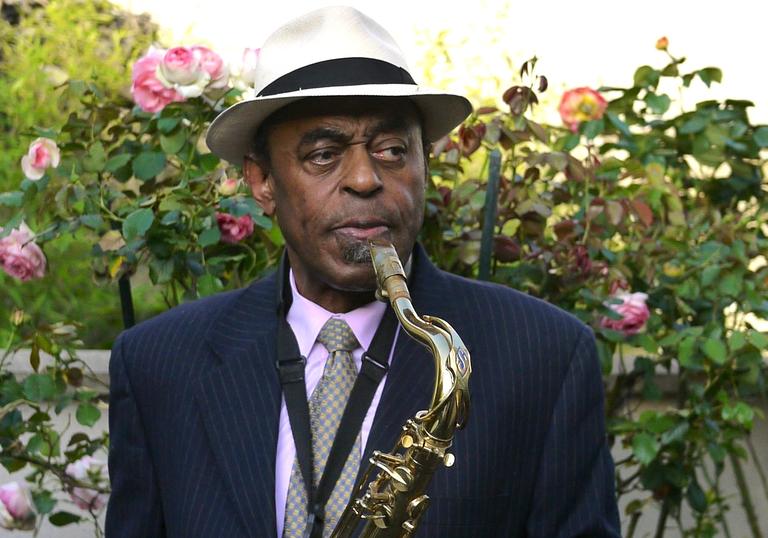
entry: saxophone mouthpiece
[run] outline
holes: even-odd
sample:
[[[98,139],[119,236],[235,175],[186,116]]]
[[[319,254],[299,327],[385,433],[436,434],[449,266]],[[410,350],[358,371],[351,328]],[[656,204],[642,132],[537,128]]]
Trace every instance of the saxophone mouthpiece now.
[[[380,299],[392,301],[399,297],[405,297],[411,299],[406,286],[406,276],[402,264],[394,247],[391,243],[380,240],[369,240],[369,246],[375,273],[377,278],[377,295]]]

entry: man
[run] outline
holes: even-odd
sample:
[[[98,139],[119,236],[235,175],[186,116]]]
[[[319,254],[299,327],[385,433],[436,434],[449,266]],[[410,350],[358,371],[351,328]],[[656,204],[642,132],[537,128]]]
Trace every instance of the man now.
[[[256,97],[227,109],[212,125],[207,140],[213,152],[243,166],[245,178],[266,214],[275,215],[286,241],[287,258],[279,272],[244,289],[186,304],[123,333],[115,343],[110,368],[110,472],[113,490],[107,514],[108,537],[171,536],[328,536],[350,496],[352,486],[373,450],[390,451],[406,421],[428,405],[434,379],[433,360],[427,351],[389,322],[388,306],[374,301],[375,280],[367,245],[370,238],[390,240],[410,272],[409,284],[417,312],[441,317],[453,325],[470,350],[473,362],[470,421],[454,438],[455,466],[437,471],[430,486],[431,505],[422,518],[417,536],[451,537],[528,536],[532,537],[619,536],[612,465],[604,435],[601,380],[592,333],[573,317],[541,301],[500,286],[466,280],[437,270],[416,241],[423,217],[428,143],[447,133],[467,116],[471,109],[465,98],[419,87],[410,78],[398,47],[380,26],[352,8],[336,7],[311,12],[276,31],[262,47]],[[390,366],[383,379],[374,379],[362,400],[353,394],[368,372],[383,372]]]

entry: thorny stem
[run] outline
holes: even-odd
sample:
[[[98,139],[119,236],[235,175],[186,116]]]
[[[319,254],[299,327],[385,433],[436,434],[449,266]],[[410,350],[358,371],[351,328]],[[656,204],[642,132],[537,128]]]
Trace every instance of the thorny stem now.
[[[754,538],[760,538],[764,537],[760,529],[758,518],[754,507],[741,463],[738,458],[734,454],[730,454],[729,458],[731,462],[739,491],[741,495],[742,505],[745,511],[750,529]]]
[[[661,510],[657,524],[656,530],[654,536],[656,538],[662,538],[664,534],[665,530],[666,521],[668,517],[669,513],[669,499],[666,497],[662,503]]]
[[[708,484],[715,492],[715,501],[718,507],[721,516],[727,511],[723,504],[723,499],[720,490],[720,474],[716,472],[716,479],[712,478],[707,470],[706,465],[701,464],[701,468],[702,472]],[[724,534],[726,538],[731,538],[731,534],[725,517],[719,517]]]
[[[750,436],[746,437],[746,443],[752,459],[759,475],[765,496],[768,501],[768,482],[761,462],[756,452]]]
[[[641,510],[632,514],[628,528],[626,538],[633,538],[635,533],[638,522],[642,514]]]
[[[2,457],[7,457],[35,465],[44,469],[52,473],[69,488],[79,487],[89,489],[102,494],[109,494],[111,490],[107,488],[100,487],[90,483],[80,481],[72,477],[52,463],[46,460],[25,454],[17,453],[10,453],[1,452]]]

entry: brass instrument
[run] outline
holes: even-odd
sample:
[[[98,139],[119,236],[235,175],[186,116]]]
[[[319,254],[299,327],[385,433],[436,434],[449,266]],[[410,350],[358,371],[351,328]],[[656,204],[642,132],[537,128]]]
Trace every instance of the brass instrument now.
[[[429,505],[429,498],[425,493],[434,472],[441,465],[452,467],[455,458],[449,451],[455,430],[463,428],[466,422],[469,406],[468,382],[471,372],[470,355],[460,337],[446,321],[432,316],[419,316],[414,310],[407,287],[405,273],[394,247],[390,244],[378,244],[371,242],[370,247],[378,285],[377,297],[384,301],[389,300],[402,326],[410,336],[429,348],[435,360],[435,381],[430,409],[420,411],[403,426],[400,437],[391,453],[374,452],[369,460],[370,464],[332,534],[333,538],[349,537],[363,521],[362,537],[407,537],[415,533],[422,515]],[[368,484],[369,479],[376,470],[376,477]]]

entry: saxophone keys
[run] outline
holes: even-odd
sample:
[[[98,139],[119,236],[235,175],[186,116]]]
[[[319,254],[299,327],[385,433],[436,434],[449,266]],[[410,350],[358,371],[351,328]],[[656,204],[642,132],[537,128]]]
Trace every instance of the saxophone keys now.
[[[453,466],[455,462],[455,458],[454,454],[450,453],[446,453],[444,456],[443,461],[445,467],[449,467],[449,468]]]

